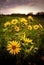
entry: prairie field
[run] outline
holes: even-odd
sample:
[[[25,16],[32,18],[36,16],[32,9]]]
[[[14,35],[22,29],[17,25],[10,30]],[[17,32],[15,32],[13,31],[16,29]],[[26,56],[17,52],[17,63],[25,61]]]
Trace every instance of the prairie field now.
[[[43,62],[44,64],[44,16],[38,15],[39,16],[35,15],[30,15],[32,16],[28,15],[24,15],[20,14],[22,15],[0,15],[0,62],[1,64],[5,64],[8,63],[6,64],[19,65],[39,65],[37,64],[41,65],[39,64],[44,65]]]

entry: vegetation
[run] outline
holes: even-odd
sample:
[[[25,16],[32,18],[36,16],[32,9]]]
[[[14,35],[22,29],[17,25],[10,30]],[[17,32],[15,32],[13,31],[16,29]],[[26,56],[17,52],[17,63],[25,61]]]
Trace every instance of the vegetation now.
[[[39,53],[39,50],[42,50],[42,54],[44,51],[44,16],[36,15],[31,15],[33,16],[27,15],[22,15],[18,14],[20,15],[16,14],[18,15],[10,15],[12,16],[8,15],[0,15],[0,58],[6,57],[6,59],[10,58],[14,58],[14,60],[16,63],[16,65],[20,64],[21,65],[25,62],[24,61],[27,57],[28,59],[33,56],[34,56]],[[22,61],[22,64],[21,63]]]

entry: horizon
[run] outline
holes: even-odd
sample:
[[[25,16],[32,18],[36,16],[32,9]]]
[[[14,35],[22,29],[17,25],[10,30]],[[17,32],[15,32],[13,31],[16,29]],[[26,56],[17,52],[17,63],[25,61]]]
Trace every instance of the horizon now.
[[[34,15],[41,14],[39,15],[44,14],[44,12],[42,11],[40,12],[36,12],[35,14],[32,12],[26,13],[28,14],[22,13],[12,13],[8,14],[10,13],[6,14],[3,13],[1,14],[0,15],[13,15],[11,14],[16,15],[19,14],[20,15],[24,15],[22,14],[27,15]]]

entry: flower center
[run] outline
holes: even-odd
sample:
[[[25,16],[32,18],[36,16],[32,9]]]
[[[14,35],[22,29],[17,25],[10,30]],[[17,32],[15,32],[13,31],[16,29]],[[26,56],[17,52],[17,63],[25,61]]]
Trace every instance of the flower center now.
[[[14,23],[16,22],[15,20]]]
[[[30,27],[29,28],[30,30]]]
[[[37,27],[38,26],[34,27],[37,28]]]
[[[15,48],[16,50],[16,46],[12,46],[13,51]]]
[[[17,26],[16,29],[18,29]]]

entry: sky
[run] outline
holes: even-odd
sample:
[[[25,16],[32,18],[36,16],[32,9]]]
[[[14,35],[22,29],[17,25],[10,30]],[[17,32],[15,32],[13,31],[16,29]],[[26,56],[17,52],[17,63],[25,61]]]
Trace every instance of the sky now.
[[[0,0],[0,14],[9,14],[16,13],[27,14],[31,12],[33,12],[35,14],[38,12],[44,12],[44,0]]]

